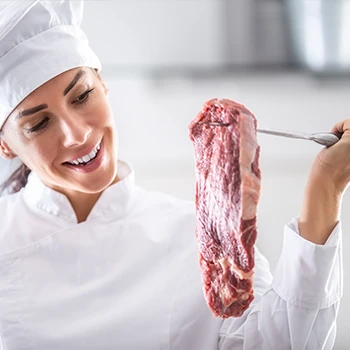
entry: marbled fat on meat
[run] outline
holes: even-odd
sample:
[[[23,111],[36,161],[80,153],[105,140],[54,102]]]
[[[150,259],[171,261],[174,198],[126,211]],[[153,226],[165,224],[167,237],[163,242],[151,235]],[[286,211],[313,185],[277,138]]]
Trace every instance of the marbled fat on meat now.
[[[213,99],[206,102],[202,110],[189,126],[190,137],[194,145],[196,170],[196,206],[197,218],[196,233],[199,249],[199,262],[205,299],[209,307],[216,316],[224,318],[231,317],[240,317],[249,306],[254,298],[253,288],[254,246],[257,237],[256,220],[257,205],[259,200],[261,175],[259,167],[259,156],[260,148],[258,144],[256,135],[257,121],[253,114],[243,105],[227,99]],[[223,126],[211,125],[212,122],[223,124]]]

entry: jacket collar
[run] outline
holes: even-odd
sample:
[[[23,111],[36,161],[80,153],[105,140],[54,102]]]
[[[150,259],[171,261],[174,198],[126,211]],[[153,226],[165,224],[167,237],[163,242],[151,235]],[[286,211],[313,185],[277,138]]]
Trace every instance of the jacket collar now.
[[[135,185],[135,179],[134,170],[131,164],[119,160],[117,164],[119,181],[105,189],[90,213],[86,221],[95,220],[104,221],[111,217],[115,218],[123,216],[130,209],[132,196]],[[65,195],[54,190],[42,183],[36,173],[32,172],[29,176],[27,185],[25,186],[23,195],[26,202],[31,208],[37,212],[45,212],[68,221],[77,223],[77,219],[74,211],[68,199]]]

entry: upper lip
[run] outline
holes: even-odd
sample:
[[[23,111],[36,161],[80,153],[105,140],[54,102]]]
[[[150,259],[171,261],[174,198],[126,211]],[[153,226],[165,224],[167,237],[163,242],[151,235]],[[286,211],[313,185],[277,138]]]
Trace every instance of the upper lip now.
[[[72,161],[79,159],[77,158],[82,158],[82,157],[91,153],[101,142],[101,141],[98,142],[93,145],[95,146],[90,146],[88,147],[76,154],[77,155],[71,158],[71,159],[64,162],[64,163],[69,162],[74,162]]]

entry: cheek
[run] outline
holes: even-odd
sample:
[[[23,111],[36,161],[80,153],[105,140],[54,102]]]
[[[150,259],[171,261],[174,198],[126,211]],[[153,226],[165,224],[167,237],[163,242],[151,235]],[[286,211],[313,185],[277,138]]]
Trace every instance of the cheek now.
[[[112,110],[106,97],[104,96],[101,98],[97,100],[99,101],[94,104],[93,112],[95,124],[101,126],[110,126],[114,123],[114,118]]]
[[[23,155],[22,160],[33,170],[41,168],[46,168],[50,166],[55,158],[58,150],[51,146],[49,147],[47,141],[42,143],[32,144],[25,149],[22,153]]]

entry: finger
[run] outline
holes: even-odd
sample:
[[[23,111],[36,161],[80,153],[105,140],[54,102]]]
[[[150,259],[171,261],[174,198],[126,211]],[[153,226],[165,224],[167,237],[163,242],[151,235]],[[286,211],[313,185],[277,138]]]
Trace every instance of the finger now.
[[[335,133],[339,133],[342,134],[346,132],[346,131],[350,132],[350,119],[345,119],[335,124],[332,129],[331,132]]]

